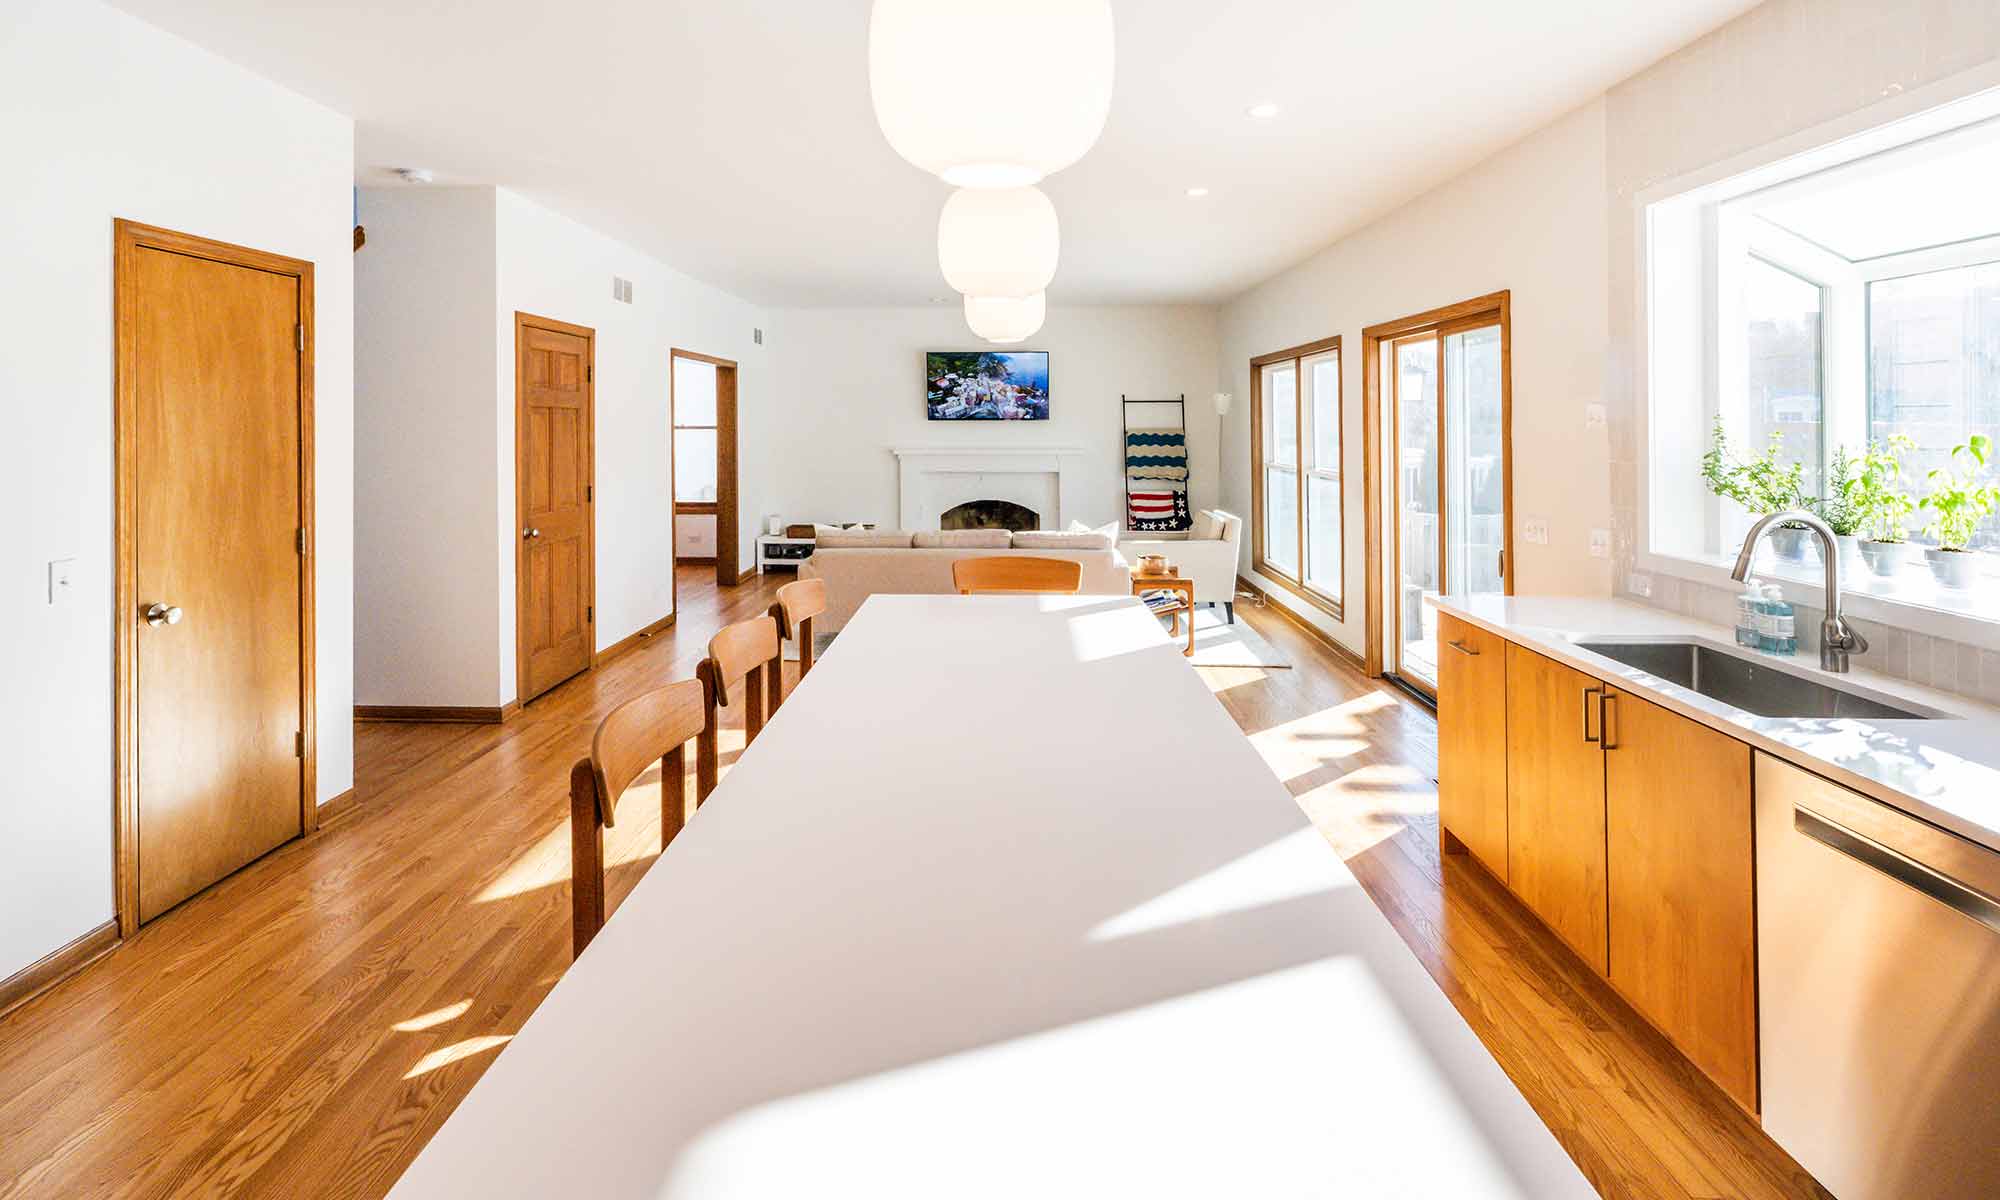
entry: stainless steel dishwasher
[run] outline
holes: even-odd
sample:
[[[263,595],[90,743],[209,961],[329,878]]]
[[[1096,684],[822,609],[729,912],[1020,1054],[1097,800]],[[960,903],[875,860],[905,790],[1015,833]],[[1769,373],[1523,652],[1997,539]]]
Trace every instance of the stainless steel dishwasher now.
[[[1841,1200],[1989,1200],[2000,1195],[2000,854],[1759,752],[1755,771],[1762,1115],[1766,1131]]]

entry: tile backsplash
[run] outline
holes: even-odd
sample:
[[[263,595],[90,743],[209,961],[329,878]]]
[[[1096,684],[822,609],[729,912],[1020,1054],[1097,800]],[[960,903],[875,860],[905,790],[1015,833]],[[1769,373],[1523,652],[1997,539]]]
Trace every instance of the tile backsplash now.
[[[1905,679],[1911,682],[2000,704],[2000,652],[1870,621],[1849,618],[1870,644],[1869,651],[1853,658],[1853,667]],[[1650,597],[1628,595],[1624,598],[1718,625],[1734,627],[1737,589],[1713,586],[1655,573],[1650,580]],[[1799,653],[1816,661],[1823,609],[1795,600]]]

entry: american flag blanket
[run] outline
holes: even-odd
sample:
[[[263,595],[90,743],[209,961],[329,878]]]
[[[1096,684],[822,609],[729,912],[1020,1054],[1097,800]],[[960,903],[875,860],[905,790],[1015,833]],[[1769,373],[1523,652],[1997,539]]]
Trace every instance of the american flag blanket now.
[[[1188,467],[1184,430],[1148,429],[1127,431],[1125,468],[1128,503],[1128,528],[1135,531],[1162,531],[1185,530],[1192,525],[1187,496]]]

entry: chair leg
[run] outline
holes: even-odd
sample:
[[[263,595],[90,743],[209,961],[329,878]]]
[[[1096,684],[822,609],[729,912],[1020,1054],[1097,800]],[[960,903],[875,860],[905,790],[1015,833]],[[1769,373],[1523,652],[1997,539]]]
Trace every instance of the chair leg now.
[[[799,679],[802,681],[814,663],[813,618],[807,617],[800,622],[796,634],[798,642],[800,658]]]
[[[697,736],[696,801],[697,810],[717,786],[718,764],[717,734],[716,729],[717,715],[711,707],[708,716],[708,723]]]
[[[1224,602],[1223,606],[1227,615],[1227,623],[1232,625],[1235,623],[1234,606],[1233,602]]]
[[[579,957],[604,923],[603,829],[594,776],[589,759],[574,764],[571,775],[571,813],[573,920],[573,954]]]
[[[746,749],[762,729],[765,719],[764,699],[765,689],[762,674],[769,669],[767,664],[751,668],[744,681],[745,707],[745,745]]]
[[[674,746],[661,760],[662,800],[660,845],[663,852],[684,826],[686,793],[684,744]]]
[[[783,700],[783,657],[781,640],[778,653],[764,668],[767,675],[767,713],[774,717]]]

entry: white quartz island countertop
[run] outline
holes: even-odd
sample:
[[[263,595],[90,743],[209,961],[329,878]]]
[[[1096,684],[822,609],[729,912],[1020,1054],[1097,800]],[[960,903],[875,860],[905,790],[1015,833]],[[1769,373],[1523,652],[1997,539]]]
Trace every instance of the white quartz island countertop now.
[[[1571,597],[1427,597],[1441,611],[1464,620],[1836,782],[1993,849],[2000,850],[2000,711],[1974,700],[1869,671],[1866,654],[1854,656],[1849,674],[1833,674],[1819,668],[1817,652],[1802,650],[1795,658],[1756,654],[1757,662],[1832,685],[1948,715],[1929,719],[1758,717],[1577,645],[1593,639],[1695,638],[1734,648],[1733,630],[1623,600]]]

